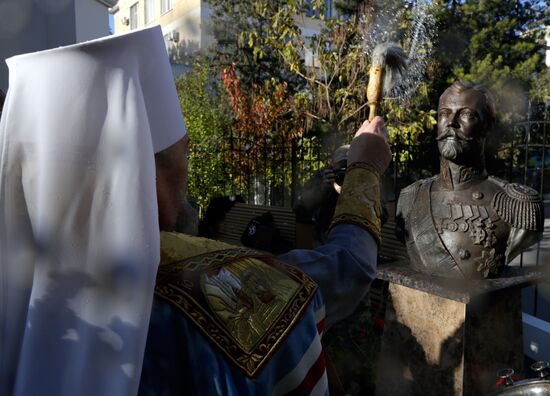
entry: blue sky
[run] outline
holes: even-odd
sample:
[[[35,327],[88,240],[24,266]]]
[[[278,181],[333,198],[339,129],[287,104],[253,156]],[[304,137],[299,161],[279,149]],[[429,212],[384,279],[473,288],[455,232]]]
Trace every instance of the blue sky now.
[[[109,15],[109,31],[112,33],[110,34],[114,34],[114,15],[110,14]]]

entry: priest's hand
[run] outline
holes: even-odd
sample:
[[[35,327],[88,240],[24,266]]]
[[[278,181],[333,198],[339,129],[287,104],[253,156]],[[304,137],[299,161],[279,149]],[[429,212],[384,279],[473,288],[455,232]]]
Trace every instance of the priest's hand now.
[[[391,160],[391,151],[388,142],[388,133],[385,127],[383,119],[377,115],[370,123],[367,119],[356,133],[350,147],[348,159],[348,168],[354,163],[362,162],[368,165],[382,175],[387,168]]]

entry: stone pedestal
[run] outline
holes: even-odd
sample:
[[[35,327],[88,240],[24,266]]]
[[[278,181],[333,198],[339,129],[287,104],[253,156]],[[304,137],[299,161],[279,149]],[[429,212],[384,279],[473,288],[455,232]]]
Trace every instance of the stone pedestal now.
[[[432,277],[417,272],[408,266],[386,266],[379,271],[379,278],[389,282],[389,294],[383,339],[378,368],[376,389],[379,396],[396,395],[483,395],[495,393],[498,370],[507,367],[523,370],[521,288],[544,276],[541,272],[524,272],[518,269],[508,268],[500,279],[464,282]]]

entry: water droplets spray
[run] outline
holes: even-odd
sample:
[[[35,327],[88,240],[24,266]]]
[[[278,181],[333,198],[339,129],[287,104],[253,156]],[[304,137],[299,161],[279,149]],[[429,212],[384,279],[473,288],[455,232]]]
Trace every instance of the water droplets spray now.
[[[419,0],[412,4],[408,4],[408,7],[404,7],[398,2],[391,2],[385,4],[379,9],[372,7],[366,10],[361,20],[362,26],[363,44],[365,55],[369,57],[376,45],[385,41],[399,41],[408,55],[408,65],[406,74],[397,83],[390,92],[388,96],[396,100],[402,105],[406,104],[415,93],[418,87],[425,77],[425,73],[432,50],[432,43],[435,33],[435,19],[431,12],[429,0]],[[407,24],[402,23],[405,19],[409,19]]]

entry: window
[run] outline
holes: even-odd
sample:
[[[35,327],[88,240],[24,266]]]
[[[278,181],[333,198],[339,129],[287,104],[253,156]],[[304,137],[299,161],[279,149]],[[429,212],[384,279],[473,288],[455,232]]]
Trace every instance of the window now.
[[[138,3],[134,3],[130,8],[130,28],[132,29],[136,29],[138,26]]]
[[[172,0],[161,0],[161,13],[165,13],[171,10],[172,8]]]
[[[144,20],[145,24],[148,24],[153,21],[154,17],[154,10],[155,0],[145,0],[144,7]]]

